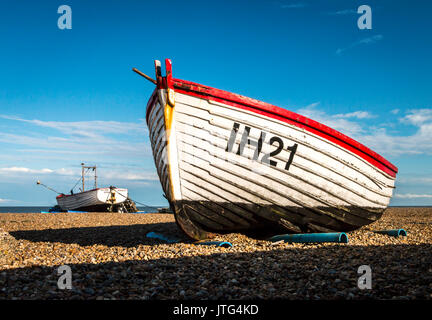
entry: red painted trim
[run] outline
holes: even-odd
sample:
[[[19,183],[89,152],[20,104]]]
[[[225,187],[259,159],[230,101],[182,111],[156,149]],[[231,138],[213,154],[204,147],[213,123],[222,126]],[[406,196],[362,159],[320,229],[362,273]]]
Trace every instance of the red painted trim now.
[[[172,70],[172,64],[170,59],[166,59],[165,61],[166,73],[166,84],[167,88],[173,89],[173,85]]]
[[[381,156],[367,147],[351,138],[323,124],[293,112],[264,102],[236,94],[180,79],[172,79],[173,85],[176,91],[189,95],[201,98],[213,100],[219,102],[242,109],[250,111],[276,119],[296,126],[304,129],[330,141],[359,156],[379,169],[394,177],[398,171],[397,167]],[[154,104],[153,102],[157,95],[157,87],[148,101],[146,115],[146,119],[148,124],[148,116]]]
[[[97,189],[85,190],[87,191],[71,194],[60,194],[60,195],[56,197],[56,199],[64,197],[68,197],[77,195],[83,193],[85,193],[101,189],[103,188],[95,188]]]
[[[359,156],[381,170],[394,177],[398,171],[397,167],[381,156],[367,147],[351,138],[323,124],[298,114],[276,106],[240,95],[179,79],[173,79],[175,91],[182,93],[202,98],[209,99],[270,117],[297,126],[324,138],[338,145]]]

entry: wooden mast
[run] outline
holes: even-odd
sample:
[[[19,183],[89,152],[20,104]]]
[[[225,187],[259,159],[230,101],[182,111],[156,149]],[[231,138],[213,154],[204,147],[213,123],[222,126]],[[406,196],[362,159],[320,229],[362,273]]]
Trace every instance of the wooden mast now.
[[[85,164],[83,163],[81,163],[82,169],[82,192],[86,191],[85,190],[85,174],[84,170],[87,169],[93,169],[94,173],[94,188],[97,189],[97,170],[96,172],[97,167],[95,166],[85,166]]]
[[[82,167],[82,192],[83,192],[85,191],[84,186],[85,188],[85,184],[84,179],[85,181],[84,174],[84,163],[81,163]]]
[[[95,174],[94,178],[95,180],[95,189],[97,189],[97,175],[96,166],[94,166],[94,170]]]

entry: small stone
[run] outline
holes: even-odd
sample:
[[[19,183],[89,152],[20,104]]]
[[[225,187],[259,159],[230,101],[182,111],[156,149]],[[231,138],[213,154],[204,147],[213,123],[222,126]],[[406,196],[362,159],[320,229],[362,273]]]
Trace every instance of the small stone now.
[[[86,288],[82,291],[85,293],[90,295],[94,295],[95,291],[91,288]]]

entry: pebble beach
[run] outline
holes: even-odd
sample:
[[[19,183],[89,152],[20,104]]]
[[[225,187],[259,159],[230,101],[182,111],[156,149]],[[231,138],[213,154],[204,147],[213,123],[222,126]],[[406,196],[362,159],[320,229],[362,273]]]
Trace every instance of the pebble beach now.
[[[379,221],[348,234],[349,243],[330,243],[310,244],[275,242],[254,239],[237,233],[221,235],[217,240],[232,242],[233,246],[228,248],[195,244],[186,238],[178,228],[172,214],[79,213],[0,213],[0,299],[14,300],[27,299],[91,299],[104,300],[137,299],[151,300],[158,299],[302,299],[323,300],[346,299],[396,299],[401,300],[432,299],[432,208],[413,207],[409,208],[388,208]],[[59,276],[56,269],[63,265],[69,265],[72,273],[72,289],[59,289],[57,283]],[[358,289],[358,268],[363,265],[370,266],[372,274],[372,289]],[[408,232],[408,237],[393,237],[372,231],[403,228]],[[161,240],[145,237],[148,232],[155,232],[179,239],[179,243],[167,243]]]

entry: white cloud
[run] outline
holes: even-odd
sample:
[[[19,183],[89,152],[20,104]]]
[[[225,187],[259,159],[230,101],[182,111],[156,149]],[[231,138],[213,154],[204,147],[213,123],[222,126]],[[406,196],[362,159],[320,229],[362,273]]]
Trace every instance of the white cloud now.
[[[17,202],[15,201],[17,200],[5,199],[0,198],[0,203]]]
[[[419,109],[415,110],[408,110],[407,115],[399,119],[399,122],[417,127],[417,131],[413,134],[409,135],[392,134],[388,134],[386,128],[381,128],[375,131],[370,134],[359,137],[360,141],[369,146],[386,154],[392,155],[411,154],[432,154],[432,109]]]
[[[423,177],[415,176],[409,175],[411,176],[404,176],[398,177],[398,181],[399,183],[408,184],[421,184],[423,185],[432,184],[432,177],[426,177],[428,176]]]
[[[390,111],[391,113],[396,115],[397,114],[400,112],[400,109],[394,109]]]
[[[346,10],[341,10],[333,12],[330,12],[327,14],[332,15],[344,15],[353,14],[357,14],[357,10],[351,9],[344,9]]]
[[[121,171],[111,171],[103,175],[105,179],[117,179],[121,180],[140,181],[159,181],[159,179],[156,172],[152,172],[142,171],[135,172],[125,171],[127,172]]]
[[[432,183],[432,177],[423,177],[421,178],[416,179],[421,183]]]
[[[343,54],[341,53],[349,49],[351,49],[360,45],[371,44],[375,43],[383,39],[383,37],[380,33],[379,35],[375,35],[370,37],[364,38],[360,40],[353,43],[347,47],[343,48],[339,48],[336,50],[336,54],[339,55]]]
[[[76,122],[29,120],[12,116],[0,115],[1,118],[13,121],[27,123],[35,126],[34,129],[19,130],[20,134],[5,132],[0,132],[0,142],[14,144],[15,150],[17,145],[21,145],[29,147],[21,149],[25,152],[32,153],[36,158],[41,153],[51,153],[53,158],[60,157],[65,154],[68,153],[76,157],[82,157],[83,154],[92,155],[126,155],[130,158],[142,157],[151,154],[150,144],[144,143],[144,139],[147,135],[147,129],[142,119],[137,122],[95,121],[80,121]],[[58,131],[61,135],[56,135],[48,131],[40,130],[40,128],[49,128]]]
[[[363,132],[362,127],[358,123],[346,119],[340,115],[329,115],[322,111],[316,108],[319,104],[319,102],[316,102],[298,110],[297,109],[297,113],[301,114],[314,120],[324,124],[349,136],[357,135]]]
[[[432,122],[432,109],[416,109],[414,110],[408,110],[408,114],[404,117],[400,119],[400,121],[406,123],[411,124],[416,126],[420,126],[426,123]]]
[[[406,194],[395,194],[394,196],[395,198],[410,199],[427,198],[432,198],[432,194],[414,194],[408,193]]]
[[[61,168],[59,169],[52,170],[53,173],[60,175],[68,175],[66,176],[72,175],[76,175],[76,172],[74,170],[70,169]]]
[[[375,118],[376,116],[366,111],[357,111],[353,112],[344,114],[337,114],[333,117],[340,118],[356,118],[360,119]]]
[[[307,6],[306,3],[291,3],[293,4],[289,4],[281,5],[282,10],[283,9],[289,9],[302,8]]]
[[[297,112],[326,125],[347,135],[365,145],[378,153],[386,156],[393,155],[395,156],[403,154],[421,154],[432,155],[432,109],[424,109],[408,110],[406,115],[400,118],[398,122],[417,127],[416,133],[408,135],[403,135],[397,132],[390,134],[387,129],[392,126],[385,123],[375,127],[370,126],[358,121],[376,116],[366,111],[357,111],[345,114],[339,114],[333,115],[327,114],[323,111],[318,109],[319,102],[316,102],[298,110]]]
[[[33,169],[22,167],[7,167],[3,168],[0,168],[0,173],[50,173],[54,172],[53,170],[45,168],[43,169]]]
[[[355,45],[364,44],[369,44],[374,43],[378,41],[383,39],[383,37],[380,33],[379,35],[374,35],[374,36],[362,39],[355,43],[354,43]]]
[[[109,168],[102,168],[102,173],[99,168],[99,174],[105,179],[133,180],[149,180],[153,181],[158,180],[158,175],[154,172],[148,172],[142,168],[137,168],[133,171],[120,167],[115,169]],[[79,176],[81,173],[80,169],[68,169],[64,168],[56,169],[35,169],[23,167],[6,167],[4,168],[0,168],[0,174],[18,175],[27,174],[42,174],[74,176]]]
[[[0,115],[0,118],[28,123],[38,126],[55,129],[66,134],[77,135],[87,137],[94,137],[102,133],[105,134],[109,133],[114,134],[129,134],[135,132],[144,134],[147,133],[146,125],[144,119],[139,119],[139,122],[135,123],[128,122],[108,121],[78,121],[74,122],[54,121],[45,121],[34,119],[30,120],[12,116]]]

